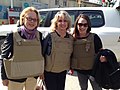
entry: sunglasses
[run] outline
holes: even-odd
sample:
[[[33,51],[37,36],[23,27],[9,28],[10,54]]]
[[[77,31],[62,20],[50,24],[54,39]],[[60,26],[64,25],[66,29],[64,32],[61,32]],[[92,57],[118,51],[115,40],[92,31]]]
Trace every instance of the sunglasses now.
[[[38,19],[29,17],[24,17],[29,21],[37,22]]]
[[[85,26],[83,27],[88,27],[88,24],[86,23],[82,24],[84,23],[78,23],[79,27]]]

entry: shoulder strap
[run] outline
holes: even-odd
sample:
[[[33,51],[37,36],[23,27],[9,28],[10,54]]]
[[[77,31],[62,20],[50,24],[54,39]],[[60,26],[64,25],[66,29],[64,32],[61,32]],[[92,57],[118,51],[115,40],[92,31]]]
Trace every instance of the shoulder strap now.
[[[21,45],[22,38],[20,36],[18,32],[18,29],[14,29],[16,30],[13,30],[13,36],[18,44],[19,45]]]

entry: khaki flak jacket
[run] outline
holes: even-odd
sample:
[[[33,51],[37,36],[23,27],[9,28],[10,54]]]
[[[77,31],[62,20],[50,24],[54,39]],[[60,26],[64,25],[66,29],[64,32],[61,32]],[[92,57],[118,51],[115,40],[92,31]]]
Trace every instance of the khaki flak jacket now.
[[[7,76],[10,79],[20,79],[30,77],[38,76],[44,72],[44,59],[41,53],[41,46],[39,38],[39,33],[37,34],[37,38],[33,40],[30,40],[22,39],[20,35],[19,35],[17,31],[14,31],[13,35],[14,45],[14,50],[13,54],[14,53],[12,58],[7,60],[4,60],[4,63]]]
[[[94,41],[94,33],[90,33],[90,34],[87,38],[83,39],[78,39],[74,41],[73,54],[71,65],[72,69],[84,70],[88,70],[92,69],[94,62],[95,56]]]
[[[51,54],[48,56],[46,56],[46,60],[45,69],[47,71],[58,73],[63,71],[66,70],[70,69],[70,59],[73,49],[73,38],[70,34],[69,37],[70,38],[62,38],[58,36],[55,32],[52,32],[51,35],[52,41],[52,45]]]

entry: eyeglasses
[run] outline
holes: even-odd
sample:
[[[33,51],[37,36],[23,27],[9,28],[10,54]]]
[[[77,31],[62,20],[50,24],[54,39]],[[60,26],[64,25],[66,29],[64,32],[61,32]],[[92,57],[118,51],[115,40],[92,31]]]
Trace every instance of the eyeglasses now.
[[[86,23],[82,24],[84,23],[78,23],[79,27],[85,26],[83,27],[88,27],[88,24]]]
[[[24,17],[29,21],[37,22],[38,19],[29,17]]]
[[[58,22],[67,22],[67,20],[58,20]]]

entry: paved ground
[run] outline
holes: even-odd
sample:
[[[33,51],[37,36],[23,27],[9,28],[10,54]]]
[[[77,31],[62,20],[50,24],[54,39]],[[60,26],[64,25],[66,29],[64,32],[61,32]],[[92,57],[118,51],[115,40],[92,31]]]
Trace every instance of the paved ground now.
[[[66,83],[65,90],[80,90],[80,89],[77,76],[75,76],[67,75],[66,79]],[[2,83],[1,79],[0,80],[0,90],[7,90],[7,87],[3,86]],[[89,84],[89,89],[87,90],[92,90],[91,86]],[[0,74],[0,79],[1,77],[1,76]]]
[[[79,83],[78,81],[77,75],[75,71],[74,75],[69,75],[67,74],[67,77],[66,77],[66,85],[65,85],[65,90],[80,90]],[[7,87],[6,87],[2,85],[2,81],[1,81],[1,74],[0,74],[0,90],[7,90]],[[89,82],[88,82],[89,84],[88,84],[88,90],[92,90],[92,88]],[[104,88],[103,90],[105,90]],[[1,67],[1,64],[0,67]],[[1,68],[0,69],[1,69]],[[0,70],[1,71],[1,70]]]
[[[79,85],[77,79],[77,78],[78,77],[74,76],[67,75],[66,83],[65,90],[80,90]],[[0,90],[7,90],[7,87],[3,86],[1,80],[0,81]],[[89,89],[87,90],[91,90],[93,89]]]
[[[80,90],[80,89],[77,76],[75,76],[67,75],[66,79],[66,83],[65,90]],[[7,90],[7,87],[3,86],[0,78],[0,90]],[[89,82],[88,90],[92,90],[92,88]],[[104,88],[103,90],[105,90]],[[111,88],[110,90],[112,90]]]
[[[77,75],[75,71],[74,75],[71,76],[71,75],[67,75],[67,77],[66,77],[66,85],[65,85],[65,90],[80,90],[79,83],[78,83],[78,79],[76,75]],[[7,90],[7,87],[2,85],[2,81],[1,81],[1,74],[0,74],[0,90]],[[89,85],[89,89],[88,90],[92,90],[90,85]],[[0,63],[0,67],[1,67],[1,63]],[[0,69],[1,69],[1,68]],[[0,70],[1,71],[1,70]]]
[[[79,84],[76,72],[75,71],[74,75],[67,75],[66,79],[66,83],[65,90],[80,90]],[[89,82],[88,90],[92,90],[90,83]]]

